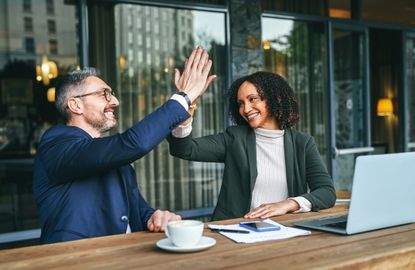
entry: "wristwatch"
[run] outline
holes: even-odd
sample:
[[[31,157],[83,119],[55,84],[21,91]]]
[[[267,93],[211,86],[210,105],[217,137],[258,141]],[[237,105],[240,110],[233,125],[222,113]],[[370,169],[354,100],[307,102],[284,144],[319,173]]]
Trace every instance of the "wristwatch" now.
[[[189,107],[192,103],[190,99],[186,93],[184,92],[177,92],[176,94],[180,95],[184,97]]]

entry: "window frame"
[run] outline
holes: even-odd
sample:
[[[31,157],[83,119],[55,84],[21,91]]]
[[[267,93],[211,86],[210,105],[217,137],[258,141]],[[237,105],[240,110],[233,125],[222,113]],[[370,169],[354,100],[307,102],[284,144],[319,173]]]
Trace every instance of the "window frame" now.
[[[26,37],[28,36],[24,37],[24,44],[25,52],[29,54],[35,54],[36,52],[35,38],[33,37]],[[28,49],[28,48],[33,48],[29,50]]]
[[[57,33],[56,24],[56,20],[54,19],[47,19],[47,26],[48,34],[55,35]]]
[[[24,16],[24,32],[29,33],[33,33],[33,18],[28,16]]]

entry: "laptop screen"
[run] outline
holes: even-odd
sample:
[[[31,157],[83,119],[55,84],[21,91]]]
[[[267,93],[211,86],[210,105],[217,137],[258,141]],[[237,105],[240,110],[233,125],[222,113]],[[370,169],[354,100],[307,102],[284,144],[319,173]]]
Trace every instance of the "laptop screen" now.
[[[357,157],[354,173],[351,202],[349,210],[347,230],[348,234],[388,227],[408,223],[415,222],[415,152],[403,153],[376,155],[361,156]]]
[[[415,187],[415,152],[410,153],[403,153],[380,155],[359,156],[356,160],[353,181],[352,193],[348,216],[323,218],[319,219],[299,221],[294,224],[301,227],[328,231],[343,234],[352,234],[415,222],[415,197],[414,193]],[[346,229],[340,227],[347,221]],[[339,226],[333,226],[333,224],[339,224]]]

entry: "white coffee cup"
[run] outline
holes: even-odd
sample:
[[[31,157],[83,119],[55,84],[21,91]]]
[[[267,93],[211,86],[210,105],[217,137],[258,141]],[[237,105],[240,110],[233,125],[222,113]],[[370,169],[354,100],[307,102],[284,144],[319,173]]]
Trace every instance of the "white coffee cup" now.
[[[197,245],[201,238],[203,233],[204,226],[203,222],[195,220],[183,220],[179,221],[173,221],[168,223],[166,227],[165,234],[175,246],[180,247],[191,247]]]

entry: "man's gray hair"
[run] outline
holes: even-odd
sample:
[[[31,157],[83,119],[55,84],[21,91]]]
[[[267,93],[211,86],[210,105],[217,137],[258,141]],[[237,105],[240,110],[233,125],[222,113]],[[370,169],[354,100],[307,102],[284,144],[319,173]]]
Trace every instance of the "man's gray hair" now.
[[[71,119],[71,114],[68,110],[67,103],[68,99],[75,95],[81,94],[80,93],[84,83],[85,79],[92,76],[99,77],[99,72],[94,68],[84,68],[84,69],[71,72],[59,78],[56,88],[55,93],[55,105],[57,109],[67,122]]]

